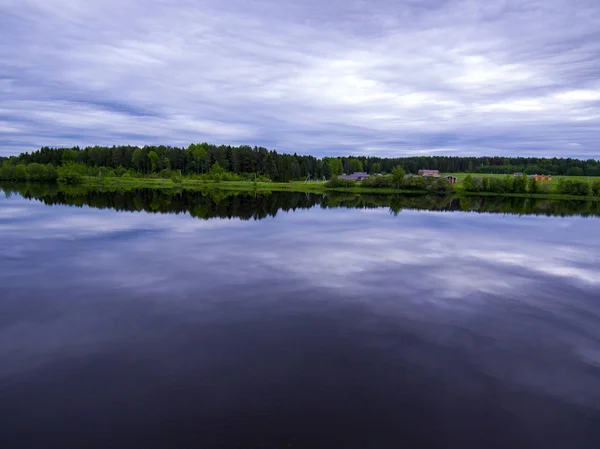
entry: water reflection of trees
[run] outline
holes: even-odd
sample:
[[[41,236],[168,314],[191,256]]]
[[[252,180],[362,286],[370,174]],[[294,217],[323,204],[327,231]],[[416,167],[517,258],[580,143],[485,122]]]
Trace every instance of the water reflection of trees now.
[[[102,191],[75,187],[62,188],[54,184],[36,184],[0,185],[6,195],[17,193],[28,199],[33,199],[48,205],[62,204],[80,207],[85,206],[122,211],[144,211],[152,213],[188,213],[192,216],[203,219],[218,218],[261,219],[275,216],[278,212],[316,207],[327,208],[389,208],[390,213],[397,214],[405,209],[441,211],[458,211],[484,213],[499,213],[525,215],[570,216],[600,216],[600,203],[588,201],[560,201],[536,199],[493,197],[465,197],[417,195],[333,194],[326,195],[288,192],[254,193],[217,190],[206,191],[141,189],[126,191]]]

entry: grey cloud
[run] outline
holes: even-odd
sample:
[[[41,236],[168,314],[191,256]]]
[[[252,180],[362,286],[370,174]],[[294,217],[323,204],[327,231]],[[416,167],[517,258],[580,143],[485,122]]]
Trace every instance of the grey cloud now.
[[[264,145],[284,151],[324,154],[481,154],[594,157],[600,130],[600,5],[592,1],[524,1],[332,2],[202,2],[180,0],[176,3],[127,1],[7,0],[0,6],[0,37],[11,44],[0,47],[0,154],[12,154],[44,145],[133,144],[163,143],[181,145],[204,140],[219,143]]]

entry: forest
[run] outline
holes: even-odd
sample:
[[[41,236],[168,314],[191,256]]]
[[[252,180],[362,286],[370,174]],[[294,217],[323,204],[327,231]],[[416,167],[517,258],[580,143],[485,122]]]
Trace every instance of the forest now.
[[[515,172],[578,176],[600,176],[600,161],[565,158],[502,157],[421,156],[417,157],[389,158],[366,156],[328,157],[319,158],[310,155],[286,154],[260,147],[217,145],[202,143],[183,148],[168,146],[146,146],[142,148],[134,146],[52,148],[44,147],[36,151],[23,153],[17,156],[0,158],[0,178],[11,179],[52,180],[59,176],[59,167],[69,165],[87,168],[86,175],[102,173],[121,177],[125,173],[146,175],[157,174],[163,177],[170,177],[173,172],[183,176],[205,174],[216,168],[218,172],[240,175],[256,175],[275,182],[282,182],[309,177],[316,179],[329,179],[337,174],[364,171],[371,173],[391,173],[395,167],[401,166],[406,173],[415,173],[420,169],[436,169],[446,173],[511,174]]]

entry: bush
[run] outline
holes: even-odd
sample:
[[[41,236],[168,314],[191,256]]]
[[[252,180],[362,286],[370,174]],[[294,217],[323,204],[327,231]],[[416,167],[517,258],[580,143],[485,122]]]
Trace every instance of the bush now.
[[[23,181],[27,179],[27,170],[25,164],[20,163],[16,166],[14,170],[14,179],[19,181]]]
[[[514,177],[513,184],[513,192],[516,193],[526,193],[527,187],[527,179],[526,175],[521,175],[523,176],[518,176]]]
[[[528,192],[532,194],[534,194],[538,193],[539,189],[539,184],[537,180],[533,177],[529,179],[528,184]]]
[[[452,184],[450,184],[449,180],[445,178],[438,178],[433,184],[433,190],[439,194],[444,194],[452,192],[454,191]]]
[[[594,181],[591,186],[591,189],[592,195],[596,196],[600,196],[600,181]]]
[[[131,179],[132,177],[130,173],[128,172],[126,172],[121,175],[122,180],[123,179]]]
[[[2,163],[2,165],[0,168],[0,179],[8,180],[13,178],[14,166],[12,166],[8,160],[7,160]]]
[[[484,182],[483,178],[479,177],[476,177],[472,178],[472,189],[469,191],[476,192],[483,192],[484,190]]]
[[[468,192],[474,191],[473,190],[473,179],[471,175],[467,175],[463,181],[462,184],[463,189]]]
[[[343,179],[341,179],[336,176],[334,176],[324,185],[328,188],[346,188],[355,187],[357,184],[357,182],[349,180]]]
[[[47,176],[47,170],[45,166],[41,164],[36,163],[32,163],[27,166],[27,179],[33,181],[42,181],[46,180]]]
[[[57,178],[59,182],[67,184],[78,184],[82,182],[86,173],[86,168],[83,164],[79,164],[70,162],[60,166],[57,170]]]
[[[502,194],[505,193],[510,193],[512,189],[512,178],[506,178],[494,177],[489,179],[489,184],[488,191],[490,192]],[[510,184],[509,182],[510,179]]]
[[[389,176],[372,176],[362,181],[362,186],[372,188],[392,188],[392,178]]]
[[[547,182],[540,182],[538,186],[538,192],[542,194],[547,194],[551,193],[552,189],[550,184]]]
[[[590,186],[587,181],[571,180],[560,179],[558,185],[558,192],[562,194],[568,195],[579,196],[586,196],[590,194]]]
[[[46,180],[49,181],[56,181],[58,177],[58,174],[56,169],[53,164],[48,164],[46,167]]]
[[[120,166],[115,170],[115,175],[118,177],[122,177],[124,173],[128,172],[127,171],[124,167]]]
[[[421,176],[411,176],[410,178],[405,178],[402,184],[402,187],[408,190],[427,190],[427,181]]]

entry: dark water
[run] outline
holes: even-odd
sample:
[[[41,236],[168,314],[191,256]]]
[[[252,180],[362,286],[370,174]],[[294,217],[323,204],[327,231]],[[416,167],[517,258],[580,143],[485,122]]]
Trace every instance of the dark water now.
[[[188,194],[59,192],[49,190],[20,192],[36,200],[0,196],[0,448],[478,448],[600,448],[600,220],[576,215],[594,215],[594,205],[571,206],[547,202],[437,199],[322,197],[300,195],[240,196]],[[496,213],[465,213],[460,210],[479,210]]]

